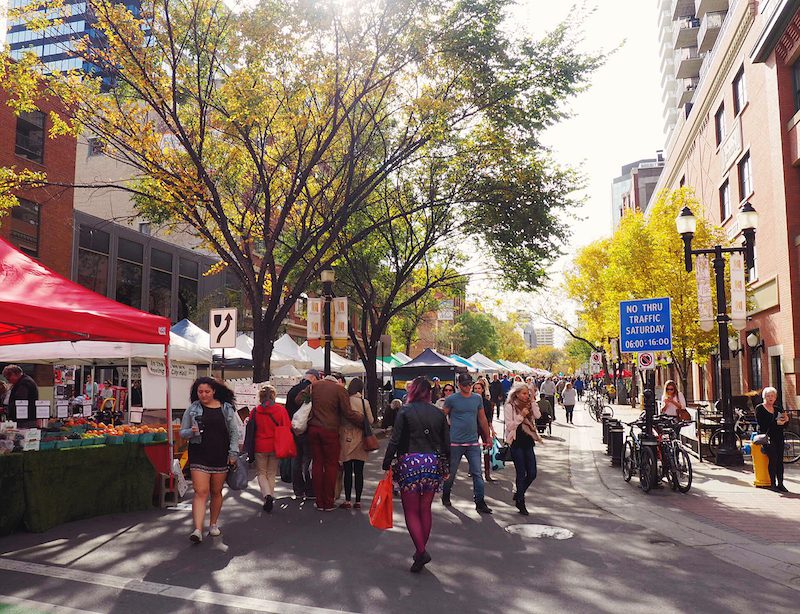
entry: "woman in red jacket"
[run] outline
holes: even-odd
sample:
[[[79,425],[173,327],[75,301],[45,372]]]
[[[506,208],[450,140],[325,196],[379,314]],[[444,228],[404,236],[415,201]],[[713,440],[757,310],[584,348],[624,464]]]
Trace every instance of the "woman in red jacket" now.
[[[259,391],[260,405],[253,410],[250,420],[255,420],[255,461],[257,472],[257,478],[261,494],[264,499],[263,510],[269,513],[273,510],[274,503],[275,478],[278,466],[278,460],[275,453],[275,428],[280,425],[291,426],[287,411],[284,406],[275,402],[276,390],[271,384],[264,384]]]

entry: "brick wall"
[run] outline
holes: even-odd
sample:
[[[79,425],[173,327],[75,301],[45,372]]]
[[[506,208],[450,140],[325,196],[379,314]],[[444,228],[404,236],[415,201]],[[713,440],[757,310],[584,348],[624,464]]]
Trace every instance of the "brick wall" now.
[[[73,189],[51,186],[38,189],[22,191],[16,195],[40,205],[40,218],[38,238],[38,260],[61,275],[70,278],[73,234]],[[46,173],[49,182],[74,184],[76,143],[74,138],[62,137],[55,139],[45,138],[42,165],[15,154],[17,118],[6,105],[8,94],[0,88],[0,166],[21,169],[25,168]],[[0,236],[18,246],[20,241],[11,236],[11,214],[6,214],[0,221]],[[42,102],[41,109],[46,115],[55,108],[52,103]],[[45,130],[49,129],[49,117],[45,124]]]

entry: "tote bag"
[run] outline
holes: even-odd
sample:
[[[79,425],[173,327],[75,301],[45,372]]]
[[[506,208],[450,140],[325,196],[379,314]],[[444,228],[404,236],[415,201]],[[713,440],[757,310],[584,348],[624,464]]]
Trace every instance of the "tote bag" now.
[[[379,443],[377,438],[374,434],[370,424],[366,409],[364,400],[362,398],[362,405],[364,408],[364,414],[363,433],[362,446],[365,451],[369,452],[374,451],[379,449]]]
[[[293,416],[292,421],[292,430],[299,435],[306,431],[312,407],[311,401],[302,405]]]
[[[229,466],[226,481],[227,484],[230,489],[240,491],[246,489],[248,484],[248,470],[246,462],[247,454],[242,452],[238,457],[236,466],[234,467]]]
[[[290,426],[286,425],[280,425],[276,419],[271,414],[267,414],[275,425],[274,434],[274,444],[275,454],[278,459],[292,458],[296,456],[297,452],[293,434]]]
[[[374,527],[381,530],[391,529],[393,526],[393,504],[392,481],[392,473],[391,469],[386,472],[385,476],[379,483],[376,489],[369,511],[370,524]]]

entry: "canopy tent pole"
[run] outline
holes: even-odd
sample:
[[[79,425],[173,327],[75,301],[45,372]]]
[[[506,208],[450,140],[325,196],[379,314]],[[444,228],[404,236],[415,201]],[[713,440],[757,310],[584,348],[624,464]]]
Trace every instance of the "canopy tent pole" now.
[[[132,357],[129,351],[128,361],[127,382],[127,420],[129,424],[131,421],[131,409],[132,405],[131,401],[132,381]]]
[[[164,356],[166,384],[165,389],[166,413],[168,440],[168,457],[170,465],[170,490],[174,488],[174,476],[171,469],[172,460],[174,457],[174,437],[172,419],[171,396],[171,386],[169,354],[169,344],[165,344]]]

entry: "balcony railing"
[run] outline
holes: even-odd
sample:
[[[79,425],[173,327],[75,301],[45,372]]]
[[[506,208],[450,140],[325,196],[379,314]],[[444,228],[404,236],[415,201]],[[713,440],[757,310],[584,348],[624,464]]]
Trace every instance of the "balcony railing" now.
[[[697,37],[700,26],[700,20],[694,17],[690,17],[681,20],[677,22],[674,35],[673,46],[676,50],[687,47],[697,47]]]
[[[698,48],[701,54],[712,50],[721,30],[727,12],[715,12],[713,13],[708,13],[702,18],[700,28],[698,32]]]
[[[698,53],[698,47],[687,47],[676,52],[676,64],[677,62],[676,78],[683,79],[699,77],[700,73],[700,69],[703,62],[703,56]]]
[[[699,18],[701,18],[708,13],[726,11],[728,10],[729,4],[728,0],[695,0],[695,9],[694,14]]]

